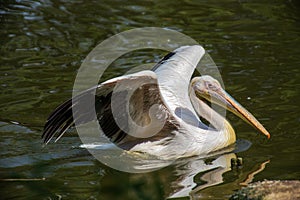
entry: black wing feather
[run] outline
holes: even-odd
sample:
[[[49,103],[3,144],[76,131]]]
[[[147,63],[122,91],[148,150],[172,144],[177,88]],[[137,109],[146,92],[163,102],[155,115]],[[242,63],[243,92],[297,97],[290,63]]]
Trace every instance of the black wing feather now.
[[[112,142],[117,143],[121,143],[124,138],[131,138],[126,133],[119,128],[114,119],[111,109],[111,97],[113,89],[116,85],[117,81],[103,85],[101,84],[85,91],[80,94],[72,99],[68,100],[56,108],[50,115],[45,124],[43,135],[42,133],[43,142],[47,144],[57,133],[56,142],[76,121],[76,124],[82,124],[90,121],[95,120],[91,112],[96,106],[97,118],[104,133]],[[167,55],[153,67],[152,71],[155,71],[161,65],[175,54],[175,52],[172,52]],[[161,101],[158,87],[155,85],[157,93],[151,97],[153,101],[157,101],[155,103],[163,104]],[[87,100],[89,100],[90,95],[94,95],[93,92],[96,88],[95,105],[91,105]],[[72,108],[74,106],[78,106],[76,109],[77,113],[73,113]],[[143,113],[140,113],[138,118],[141,118]],[[140,99],[136,99],[136,103],[139,103]],[[141,97],[145,94],[140,94]],[[148,101],[145,98],[144,101]],[[146,121],[143,118],[142,121]]]

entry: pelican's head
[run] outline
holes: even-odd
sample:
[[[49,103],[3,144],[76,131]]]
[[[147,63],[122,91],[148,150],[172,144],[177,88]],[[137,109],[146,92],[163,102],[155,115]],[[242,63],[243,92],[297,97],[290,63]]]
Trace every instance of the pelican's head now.
[[[206,75],[205,76],[197,77],[193,78],[191,82],[191,86],[194,90],[197,97],[201,99],[205,99],[212,103],[214,103],[223,107],[227,109],[242,119],[256,128],[265,135],[269,138],[270,138],[270,134],[257,119],[248,111],[243,107],[221,87],[221,84],[215,79],[210,76]]]

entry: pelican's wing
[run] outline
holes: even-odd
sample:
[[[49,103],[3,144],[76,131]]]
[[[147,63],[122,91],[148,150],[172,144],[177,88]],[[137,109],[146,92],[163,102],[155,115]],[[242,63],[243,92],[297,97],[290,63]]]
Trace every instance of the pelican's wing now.
[[[125,142],[136,143],[142,142],[145,139],[135,138],[125,133],[118,125],[112,111],[112,96],[118,99],[123,98],[128,98],[129,104],[128,108],[133,121],[135,121],[138,125],[143,126],[149,123],[150,118],[149,113],[149,109],[154,105],[158,106],[165,115],[166,119],[170,117],[168,111],[165,106],[164,102],[161,97],[157,82],[156,74],[151,71],[144,71],[133,74],[119,77],[111,79],[95,87],[85,91],[72,99],[70,99],[55,109],[53,113],[49,117],[44,127],[43,139],[44,143],[48,143],[56,134],[56,142],[76,121],[76,125],[86,123],[96,119],[93,115],[93,109],[96,109],[97,118],[104,133],[111,141],[117,144],[121,144]],[[114,105],[117,112],[121,113],[127,110],[125,106],[118,105],[118,100]],[[89,99],[95,95],[93,93],[96,88],[95,105],[90,105]],[[165,125],[169,129],[175,128],[169,122]],[[72,112],[72,108],[74,109],[75,106],[75,113]],[[158,137],[164,137],[161,135],[157,135]],[[153,137],[149,139],[155,139]]]
[[[174,52],[171,52],[164,56],[159,62],[155,64],[153,68],[150,70],[155,71],[162,65],[167,61],[173,56],[177,53],[173,51]]]

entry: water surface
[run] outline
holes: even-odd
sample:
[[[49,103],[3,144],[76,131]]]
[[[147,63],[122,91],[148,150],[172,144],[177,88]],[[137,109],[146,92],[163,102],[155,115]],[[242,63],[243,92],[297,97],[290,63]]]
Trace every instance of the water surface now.
[[[299,151],[300,136],[299,138],[300,64],[300,5],[296,0],[260,1],[143,1],[60,1],[56,0],[24,1],[1,1],[0,8],[1,36],[0,45],[0,86],[1,90],[0,109],[0,118],[1,148],[0,165],[1,181],[1,196],[7,199],[164,199],[175,194],[182,195],[193,189],[190,196],[207,199],[226,199],[245,182],[249,181],[249,175],[259,171],[254,177],[253,181],[268,179],[300,179]],[[225,154],[206,160],[196,158],[180,160],[172,165],[150,173],[132,174],[118,171],[105,166],[96,160],[84,149],[78,148],[81,143],[74,129],[60,141],[43,148],[40,139],[45,120],[54,108],[72,95],[72,87],[77,71],[86,55],[100,42],[117,33],[134,28],[149,26],[165,27],[181,32],[195,39],[210,53],[219,68],[227,91],[249,110],[262,122],[272,135],[269,141],[252,128],[231,114],[227,116],[235,128],[238,138],[251,141],[252,145],[247,150],[235,153]],[[110,67],[104,78],[108,78],[120,75],[138,64],[158,61],[163,52],[149,51],[140,51],[134,54],[122,57]],[[227,161],[236,156],[244,158],[243,168],[231,168]]]

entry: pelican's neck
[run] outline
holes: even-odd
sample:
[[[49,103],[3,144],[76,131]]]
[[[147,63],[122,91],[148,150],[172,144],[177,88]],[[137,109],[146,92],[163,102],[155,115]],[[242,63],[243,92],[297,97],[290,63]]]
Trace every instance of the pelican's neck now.
[[[215,132],[217,132],[222,135],[217,135],[218,138],[217,138],[220,142],[219,147],[225,147],[229,145],[234,143],[236,141],[236,137],[235,132],[233,128],[229,122],[222,116],[210,107],[204,102],[202,101],[197,97],[196,96],[194,91],[192,87],[190,87],[190,98],[195,110],[196,110],[197,114],[202,117],[206,120],[216,129]]]

